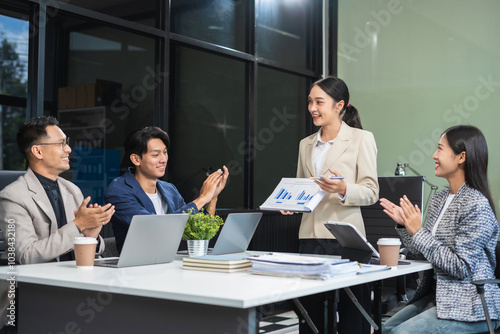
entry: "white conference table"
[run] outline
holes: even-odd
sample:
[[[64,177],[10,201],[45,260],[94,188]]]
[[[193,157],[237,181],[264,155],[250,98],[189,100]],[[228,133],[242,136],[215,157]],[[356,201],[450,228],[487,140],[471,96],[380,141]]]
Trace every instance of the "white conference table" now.
[[[395,269],[367,274],[322,280],[315,280],[254,275],[247,272],[225,273],[183,270],[181,261],[175,259],[173,263],[116,269],[97,266],[90,270],[77,269],[74,261],[27,265],[18,265],[12,270],[7,267],[0,267],[0,279],[5,279],[15,275],[18,286],[18,301],[17,318],[18,333],[192,333],[258,333],[257,307],[263,305],[408,274],[430,269],[431,265],[427,262],[411,261],[411,265],[402,265]]]

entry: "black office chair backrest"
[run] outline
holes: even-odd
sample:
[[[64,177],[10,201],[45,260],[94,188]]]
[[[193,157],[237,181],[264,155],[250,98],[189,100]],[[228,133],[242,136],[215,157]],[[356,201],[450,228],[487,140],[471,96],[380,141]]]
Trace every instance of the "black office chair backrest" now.
[[[15,181],[21,176],[25,174],[25,171],[16,171],[0,170],[0,191],[4,189],[6,186]],[[0,229],[0,253],[1,253],[5,250],[5,246],[3,243],[2,231]]]
[[[15,181],[21,176],[25,174],[25,171],[16,171],[4,170],[0,170],[0,191],[4,189],[6,186]]]
[[[385,198],[394,203],[399,205],[399,199],[405,194],[413,204],[417,204],[422,210],[423,194],[423,176],[394,176],[392,177],[378,177],[379,187],[379,198]],[[388,216],[384,213],[381,205],[378,202],[370,206],[362,206],[361,211],[365,226],[367,240],[376,247],[376,244],[379,238],[393,237],[398,238],[399,236],[394,228],[396,223]]]

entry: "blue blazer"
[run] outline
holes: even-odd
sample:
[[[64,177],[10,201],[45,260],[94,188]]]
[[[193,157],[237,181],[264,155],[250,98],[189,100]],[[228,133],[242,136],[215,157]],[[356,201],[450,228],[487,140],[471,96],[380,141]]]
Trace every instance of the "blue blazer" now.
[[[111,221],[118,251],[121,252],[123,245],[131,220],[134,215],[138,215],[157,214],[153,204],[136,179],[133,174],[134,168],[130,168],[122,176],[114,179],[105,191],[104,198],[106,203],[112,203],[115,207],[115,213],[111,219]],[[168,206],[168,213],[177,213],[188,212],[191,208],[194,214],[198,212],[197,206],[192,202],[186,204],[184,200],[174,185],[165,181],[157,180],[157,188],[160,194]]]

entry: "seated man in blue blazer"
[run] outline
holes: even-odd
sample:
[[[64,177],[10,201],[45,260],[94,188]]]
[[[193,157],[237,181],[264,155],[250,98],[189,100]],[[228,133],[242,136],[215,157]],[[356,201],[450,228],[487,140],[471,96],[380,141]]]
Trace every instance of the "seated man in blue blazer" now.
[[[224,165],[223,170],[218,170],[207,177],[200,191],[200,196],[191,202],[186,203],[174,185],[157,179],[164,176],[168,158],[167,150],[170,144],[169,138],[166,132],[157,127],[147,127],[134,131],[128,135],[125,141],[125,155],[130,158],[132,166],[123,175],[113,180],[106,190],[104,195],[105,201],[114,204],[116,212],[111,221],[116,240],[117,249],[120,253],[133,215],[180,213],[192,211],[192,213],[196,213],[207,204],[206,211],[210,214],[214,215],[218,196],[225,186],[229,174],[228,170]]]

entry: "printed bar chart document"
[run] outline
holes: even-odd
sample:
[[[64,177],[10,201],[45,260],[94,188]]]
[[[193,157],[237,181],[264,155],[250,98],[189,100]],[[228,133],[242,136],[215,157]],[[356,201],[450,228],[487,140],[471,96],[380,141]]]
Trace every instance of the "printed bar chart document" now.
[[[261,210],[277,211],[282,210],[296,212],[312,212],[324,197],[326,192],[322,191],[318,185],[312,180],[308,178],[283,178],[273,192],[268,198],[260,207]]]

